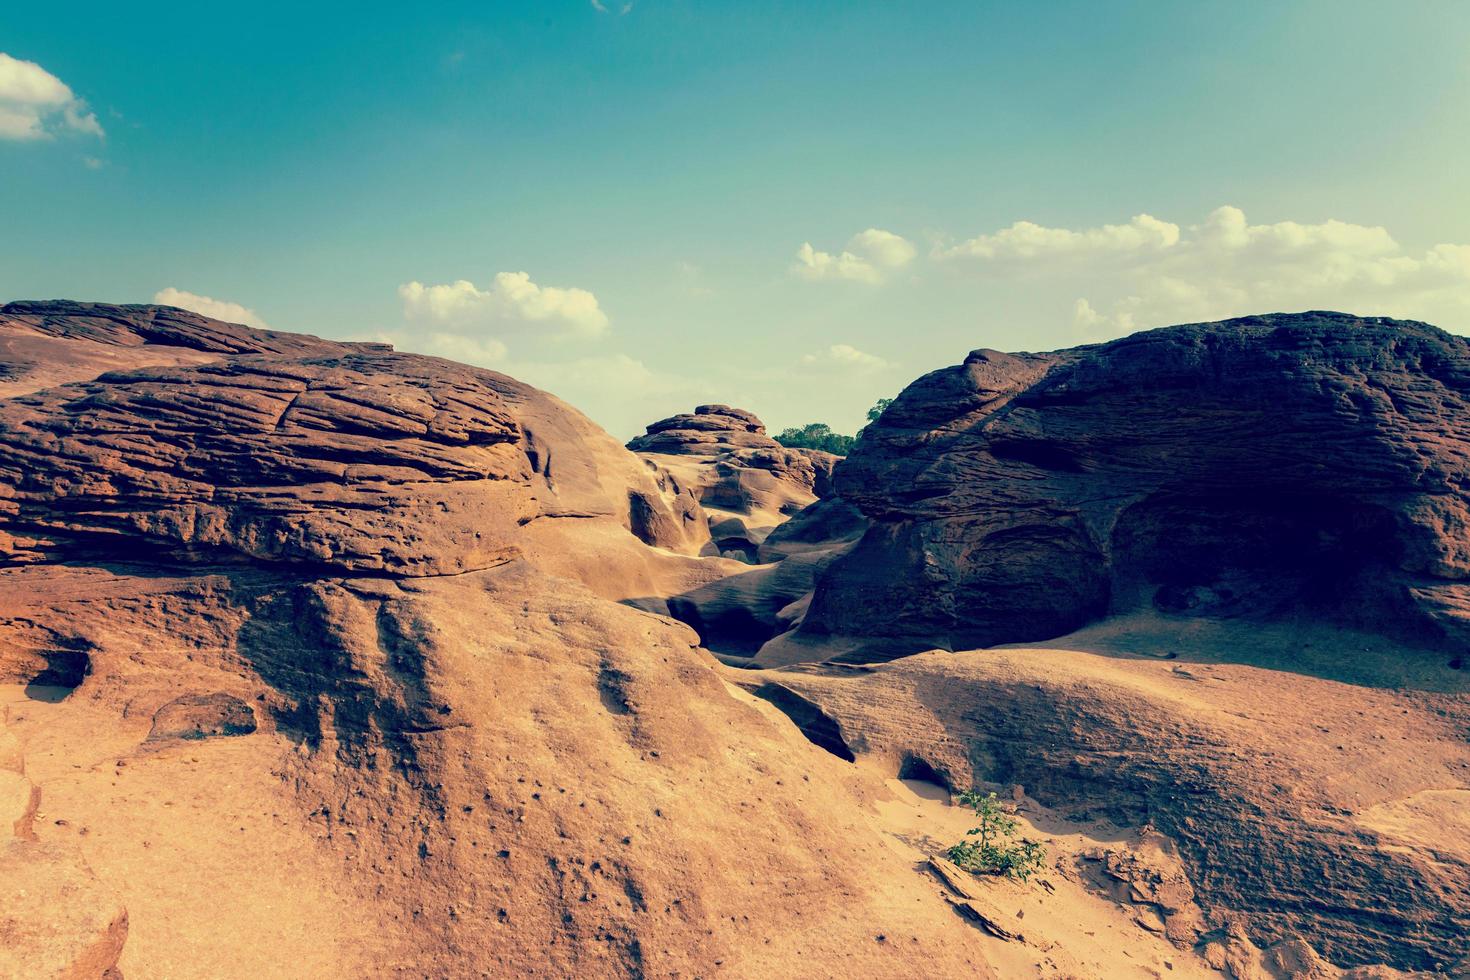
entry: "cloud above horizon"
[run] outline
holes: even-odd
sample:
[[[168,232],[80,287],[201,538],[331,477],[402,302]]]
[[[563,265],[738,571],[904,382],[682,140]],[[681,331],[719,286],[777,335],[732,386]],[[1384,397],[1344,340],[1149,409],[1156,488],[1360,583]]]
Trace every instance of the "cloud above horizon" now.
[[[487,331],[530,333],[543,337],[597,337],[606,330],[609,321],[593,292],[574,287],[567,288],[537,285],[526,272],[499,272],[485,290],[466,279],[447,284],[427,285],[414,280],[397,288],[405,316],[410,321],[439,325],[443,329],[463,333]]]
[[[222,321],[241,324],[258,329],[270,329],[269,325],[252,309],[237,303],[221,300],[167,286],[154,294],[153,303],[180,308]]]
[[[1180,226],[1141,213],[1122,225],[1104,225],[1098,228],[1079,230],[1046,227],[1029,221],[1019,221],[994,233],[979,236],[949,248],[939,250],[936,257],[943,259],[965,257],[1026,260],[1061,255],[1094,256],[1104,254],[1163,250],[1177,245],[1180,240]]]
[[[960,265],[969,260],[1033,282],[1046,281],[1048,290],[1071,289],[1073,326],[1083,334],[1099,337],[1155,326],[1264,312],[1319,309],[1442,321],[1439,325],[1470,330],[1470,244],[1440,244],[1418,251],[1405,248],[1384,228],[1331,219],[1316,223],[1288,221],[1252,225],[1239,207],[1222,206],[1187,228],[1143,213],[1122,224],[1080,229],[1051,228],[1024,221],[935,252],[938,261]]]
[[[869,373],[882,370],[890,366],[884,359],[858,349],[848,344],[838,342],[820,351],[803,355],[798,362],[804,367],[843,371],[851,373]]]
[[[843,280],[875,284],[883,282],[891,273],[910,264],[918,253],[915,246],[902,236],[877,228],[869,228],[851,237],[843,251],[836,254],[817,250],[808,242],[804,242],[798,250],[792,272],[799,277],[811,280]]]
[[[588,354],[584,345],[562,346],[558,341],[598,339],[606,332],[610,321],[593,292],[575,287],[540,286],[525,272],[499,272],[484,289],[467,280],[431,285],[413,281],[397,287],[407,328],[377,332],[372,338],[409,350],[503,371],[534,384],[541,383],[554,392],[569,389],[574,400],[583,396],[603,410],[616,403],[615,390],[630,398],[637,390],[658,388],[642,363],[621,354]],[[581,355],[569,360],[564,358],[569,349]]]
[[[104,130],[85,101],[77,98],[69,86],[35,62],[20,60],[0,51],[0,139],[16,141],[37,141],[51,138],[59,132],[70,132],[100,138],[105,136]]]

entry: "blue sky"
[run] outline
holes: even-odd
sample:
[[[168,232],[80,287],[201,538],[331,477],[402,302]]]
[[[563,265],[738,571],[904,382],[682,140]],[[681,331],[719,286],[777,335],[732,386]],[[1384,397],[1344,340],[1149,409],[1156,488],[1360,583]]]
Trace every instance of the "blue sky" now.
[[[757,411],[775,428],[819,419],[852,430],[871,401],[979,346],[1044,350],[1184,320],[1315,306],[1418,318],[1470,333],[1470,6],[1457,0],[1191,3],[706,3],[552,1],[537,3],[294,5],[70,4],[63,16],[32,3],[0,7],[0,299],[58,297],[146,303],[158,296],[321,336],[374,338],[501,368],[566,397],[620,436],[699,401],[724,400]]]

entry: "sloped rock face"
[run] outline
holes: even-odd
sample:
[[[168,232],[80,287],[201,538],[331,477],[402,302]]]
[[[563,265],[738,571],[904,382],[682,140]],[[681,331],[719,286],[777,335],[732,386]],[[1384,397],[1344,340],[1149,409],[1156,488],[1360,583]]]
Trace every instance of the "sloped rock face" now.
[[[254,559],[314,562],[349,571],[443,574],[489,567],[513,552],[519,529],[540,518],[567,516],[613,520],[666,548],[697,550],[704,536],[689,499],[673,500],[599,429],[557,400],[503,375],[369,345],[352,345],[270,334],[158,310],[12,304],[0,310],[0,334],[82,338],[102,345],[200,350],[220,359],[196,366],[141,368],[7,399],[0,408],[0,560],[24,561],[55,557],[79,547],[90,554],[118,540],[179,552],[230,552]]]
[[[691,976],[825,975],[835,963],[861,976],[907,977],[918,959],[945,975],[989,975],[976,932],[947,911],[862,815],[878,783],[809,745],[763,702],[730,691],[688,627],[593,594],[637,567],[659,568],[702,546],[699,505],[558,400],[498,374],[373,347],[277,337],[163,310],[12,304],[0,319],[0,336],[65,337],[164,359],[0,400],[0,683],[45,819],[17,779],[6,797],[8,821],[39,837],[14,854],[43,869],[27,848],[76,847],[101,883],[121,898],[62,937],[100,937],[94,962],[138,976],[294,975]],[[55,948],[39,910],[27,906],[6,929],[34,931],[38,950]]]
[[[843,540],[828,540],[822,532],[834,516],[849,516],[861,525],[862,518],[840,502],[820,499],[832,491],[832,474],[841,457],[815,450],[785,448],[767,435],[763,423],[752,413],[722,405],[703,405],[690,412],[651,424],[647,433],[629,443],[672,488],[689,491],[698,499],[709,524],[711,543],[706,552],[759,566],[747,572],[708,582],[667,599],[662,609],[696,629],[704,645],[721,656],[748,657],[774,636],[790,630],[801,618],[814,575],[856,536],[849,526]],[[777,538],[791,529],[793,520],[808,529],[807,539],[783,545]],[[818,509],[830,520],[803,520]]]
[[[1305,940],[1340,967],[1386,963],[1402,969],[1448,972],[1470,952],[1470,839],[1454,809],[1470,804],[1463,774],[1470,768],[1470,703],[1461,695],[1379,690],[1235,664],[1187,664],[1099,656],[1070,650],[1028,649],[924,653],[871,668],[802,668],[758,673],[749,682],[783,687],[804,700],[857,755],[898,773],[916,760],[956,789],[982,781],[1024,787],[1026,794],[1078,820],[1105,818],[1115,825],[1153,827],[1176,843],[1190,880],[1172,886],[1200,903],[1210,921],[1174,920],[1188,902],[1134,881],[1132,900],[1156,904],[1172,937],[1185,945],[1210,940],[1209,931],[1240,931],[1262,947]],[[1319,972],[1263,975],[1338,976],[1326,966]],[[1112,867],[1114,879],[1135,877]]]
[[[1167,328],[1096,346],[1040,355],[976,351],[961,365],[928,374],[906,389],[837,472],[838,493],[875,523],[859,545],[821,577],[803,631],[871,636],[862,657],[880,657],[937,646],[955,649],[1057,636],[1107,614],[1147,608],[1187,616],[1319,615],[1464,645],[1470,617],[1470,343],[1424,324],[1309,312]]]

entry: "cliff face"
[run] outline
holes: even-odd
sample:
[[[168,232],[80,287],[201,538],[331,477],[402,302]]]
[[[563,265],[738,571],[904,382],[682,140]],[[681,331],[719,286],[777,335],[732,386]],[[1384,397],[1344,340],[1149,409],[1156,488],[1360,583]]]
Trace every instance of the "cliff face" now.
[[[1426,325],[1310,312],[1165,328],[1101,345],[1038,355],[975,351],[963,364],[928,374],[906,389],[837,472],[838,492],[874,523],[861,543],[820,578],[803,631],[869,636],[868,657],[940,646],[954,649],[1057,636],[1108,614],[1150,609],[1181,616],[1266,618],[1305,614],[1461,645],[1470,639],[1470,435],[1462,422],[1470,402],[1470,343]]]

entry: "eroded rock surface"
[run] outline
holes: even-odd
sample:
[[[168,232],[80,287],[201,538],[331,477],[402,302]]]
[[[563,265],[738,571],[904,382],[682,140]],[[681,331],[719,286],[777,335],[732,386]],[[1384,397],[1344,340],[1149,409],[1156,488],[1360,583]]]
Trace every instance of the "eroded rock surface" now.
[[[932,647],[959,649],[1060,635],[1106,615],[1151,608],[1183,617],[1318,617],[1464,647],[1470,634],[1470,342],[1424,324],[1308,312],[1166,328],[1109,343],[1046,354],[972,353],[963,364],[925,375],[902,393],[837,472],[838,493],[874,523],[860,543],[821,577],[802,631],[863,637],[857,658],[879,658]]]
[[[677,488],[691,491],[708,514],[714,552],[753,562],[765,537],[777,526],[830,491],[833,471],[839,457],[818,450],[785,448],[768,435],[762,422],[753,413],[723,405],[704,405],[687,414],[677,415],[649,425],[646,434],[629,441],[628,448],[638,453]]]
[[[164,323],[163,360],[0,399],[0,681],[40,804],[6,803],[39,839],[24,846],[75,848],[128,912],[120,969],[133,976],[383,975],[632,977],[707,974],[908,977],[916,960],[945,975],[988,975],[979,940],[867,822],[865,803],[881,784],[807,743],[771,705],[727,686],[687,626],[609,600],[668,587],[664,576],[723,575],[734,562],[686,557],[708,539],[699,505],[558,400],[498,374],[373,347],[277,337],[157,309],[10,305],[0,334],[68,338],[145,354]],[[15,905],[18,928],[39,928],[40,909]],[[96,936],[116,936],[111,917],[98,913]],[[185,364],[178,349],[207,356]]]
[[[1240,954],[1274,947],[1282,957],[1303,939],[1339,968],[1385,964],[1407,970],[1444,971],[1470,953],[1470,843],[1449,807],[1470,804],[1470,752],[1464,740],[1470,717],[1464,696],[1373,689],[1235,664],[1192,664],[1101,656],[1068,649],[1021,649],[919,654],[869,668],[806,667],[752,674],[745,684],[779,685],[801,701],[805,723],[830,743],[837,732],[843,749],[892,773],[919,772],[947,786],[1023,786],[1027,795],[1078,821],[1098,821],[1108,839],[1121,827],[1148,828],[1133,848],[1098,847],[1094,875],[1114,899],[1136,905],[1138,921],[1183,947],[1213,943]],[[1435,796],[1444,785],[1462,787],[1442,801]]]
[[[204,350],[219,359],[193,366],[142,367],[0,401],[0,561],[32,561],[105,550],[111,541],[178,554],[230,553],[254,559],[310,562],[349,571],[448,574],[490,567],[516,552],[521,528],[541,518],[613,520],[653,543],[677,550],[699,550],[706,536],[686,502],[673,499],[599,428],[549,395],[497,373],[367,345],[267,334],[165,309],[12,303],[0,309],[0,335],[78,338],[103,346]]]
[[[0,976],[44,980],[86,980],[121,977],[116,967],[128,934],[128,917],[114,890],[97,880],[76,845],[66,842],[38,842],[35,824],[41,801],[41,788],[26,776],[19,740],[7,728],[8,708],[0,702]]]

